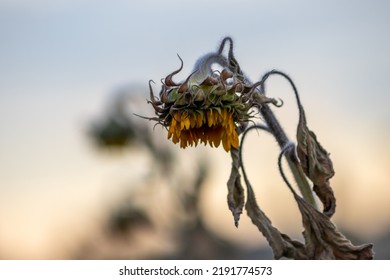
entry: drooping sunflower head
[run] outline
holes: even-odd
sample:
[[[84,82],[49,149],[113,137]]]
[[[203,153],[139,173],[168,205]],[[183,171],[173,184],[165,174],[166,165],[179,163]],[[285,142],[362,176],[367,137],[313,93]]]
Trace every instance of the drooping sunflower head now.
[[[238,127],[246,124],[253,115],[250,109],[258,102],[258,98],[253,97],[255,87],[246,85],[240,75],[229,69],[226,59],[219,54],[212,53],[199,59],[192,74],[183,82],[177,83],[173,81],[173,76],[182,70],[183,63],[181,59],[181,67],[162,80],[162,86],[158,99],[154,95],[150,83],[150,101],[156,112],[157,118],[153,118],[168,129],[168,137],[174,144],[179,143],[182,148],[200,143],[208,144],[213,147],[219,147],[221,143],[226,152],[239,147],[238,132]],[[217,62],[223,69],[213,70],[211,66]]]

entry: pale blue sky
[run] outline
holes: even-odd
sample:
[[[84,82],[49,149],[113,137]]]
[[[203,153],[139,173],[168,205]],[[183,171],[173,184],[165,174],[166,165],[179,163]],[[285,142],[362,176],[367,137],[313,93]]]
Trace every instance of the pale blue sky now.
[[[15,1],[0,1],[0,82],[1,103],[5,104],[20,95],[34,95],[45,100],[45,94],[55,95],[59,98],[67,98],[59,94],[62,89],[100,85],[107,87],[130,81],[142,81],[151,78],[157,80],[177,66],[176,52],[185,59],[187,70],[191,69],[193,61],[201,54],[213,49],[224,35],[231,35],[236,40],[237,56],[252,79],[257,79],[264,71],[274,67],[293,73],[294,78],[312,80],[314,85],[326,82],[327,91],[344,101],[354,96],[351,104],[359,107],[365,104],[371,107],[362,95],[367,95],[383,98],[381,104],[387,104],[389,85],[386,75],[390,69],[390,40],[388,34],[390,7],[389,1],[203,1],[63,1]]]

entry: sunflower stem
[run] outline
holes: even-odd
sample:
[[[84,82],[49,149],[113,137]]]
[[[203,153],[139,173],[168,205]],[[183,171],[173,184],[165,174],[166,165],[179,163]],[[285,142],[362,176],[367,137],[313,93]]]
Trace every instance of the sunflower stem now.
[[[301,193],[305,201],[312,205],[314,208],[318,209],[318,207],[315,200],[310,186],[303,171],[298,162],[298,160],[293,150],[291,150],[285,153],[285,158],[286,158],[291,171]],[[259,110],[263,118],[271,132],[273,134],[281,149],[283,149],[290,141],[287,136],[274,114],[267,104],[262,104]]]

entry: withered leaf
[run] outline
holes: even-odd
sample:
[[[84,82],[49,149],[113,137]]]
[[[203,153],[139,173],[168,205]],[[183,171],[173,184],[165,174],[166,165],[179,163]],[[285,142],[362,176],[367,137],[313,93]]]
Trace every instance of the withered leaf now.
[[[285,258],[296,259],[372,259],[373,255],[372,244],[367,244],[356,246],[351,243],[336,227],[330,220],[328,216],[320,212],[302,198],[296,194],[294,189],[287,179],[282,169],[281,160],[284,154],[291,149],[294,145],[286,145],[283,149],[279,156],[278,164],[282,177],[292,193],[298,205],[302,218],[302,222],[304,229],[303,235],[305,242],[304,244],[298,241],[292,240],[288,235],[281,233],[278,229],[273,226],[271,221],[260,208],[257,203],[253,190],[245,171],[244,165],[242,164],[241,153],[235,149],[231,151],[233,162],[233,167],[237,166],[241,167],[247,191],[247,200],[245,206],[248,215],[253,223],[267,240],[273,251],[275,259]],[[330,191],[333,194],[330,187],[327,189],[319,188],[318,193],[324,190],[327,192],[320,196],[325,199]],[[244,133],[241,145],[243,144],[245,136],[249,129]],[[332,205],[332,202],[323,201],[323,203]],[[326,186],[328,183],[328,177],[325,181]],[[232,175],[231,178],[237,178]]]
[[[240,163],[238,149],[232,147],[231,152],[231,156],[233,160],[232,163],[231,173],[229,179],[227,183],[228,190],[228,194],[227,199],[229,208],[233,214],[235,226],[238,227],[238,223],[244,206],[245,200],[244,190],[241,183],[239,170],[240,166]]]
[[[323,212],[326,216],[330,217],[335,213],[336,201],[332,188],[330,186],[329,181],[327,181],[322,185],[321,186],[315,185],[314,184],[313,189],[321,201],[324,206],[323,211]]]
[[[233,174],[234,178],[231,182],[229,179],[228,188],[228,205],[233,215],[234,219],[235,226],[238,227],[239,220],[242,213],[242,211],[244,204],[245,199],[244,194],[244,190],[241,184],[240,179],[240,175],[234,176]]]
[[[300,113],[297,131],[297,154],[300,160],[300,164],[305,174],[314,184],[313,188],[315,192],[320,199],[324,206],[323,213],[330,217],[334,214],[336,205],[336,200],[332,189],[329,183],[329,179],[334,176],[334,172],[333,165],[328,153],[317,140],[316,134],[307,128],[306,120],[303,108],[299,102],[299,111]]]
[[[315,209],[300,197],[294,193],[294,196],[298,204],[302,217],[303,225],[305,229],[303,234],[305,239],[307,256],[310,259],[326,259],[355,260],[364,260],[373,259],[373,244],[365,244],[357,246],[353,245],[336,227],[330,220],[330,218]]]
[[[232,149],[231,153],[233,161],[233,166],[237,166],[242,168],[245,183],[247,190],[247,195],[248,197],[245,206],[246,211],[252,222],[264,236],[270,245],[273,251],[275,259],[285,258],[300,259],[307,259],[304,243],[293,240],[288,236],[282,233],[276,228],[273,226],[271,221],[260,208],[257,203],[254,192],[247,176],[243,165],[240,159],[240,152],[236,149]],[[245,134],[243,137],[241,145],[243,144]],[[246,132],[246,134],[249,130],[249,128]]]
[[[325,259],[329,260],[336,259],[346,259],[350,260],[361,259],[373,259],[373,255],[372,244],[367,244],[356,246],[351,243],[336,227],[330,220],[330,218],[317,210],[297,194],[291,186],[289,187],[298,205],[302,218],[302,222],[304,229],[303,233],[305,245],[298,241],[293,240],[288,236],[282,233],[272,225],[272,223],[258,205],[251,185],[244,171],[244,177],[248,196],[245,208],[251,220],[257,227],[267,240],[273,251],[275,259],[279,259],[283,257],[293,259],[315,259],[313,260]]]
[[[305,245],[298,241],[293,240],[287,235],[282,233],[276,228],[272,224],[270,220],[260,208],[257,203],[254,193],[249,181],[246,181],[247,188],[248,194],[248,199],[245,208],[249,217],[254,225],[256,225],[259,230],[267,240],[272,249],[275,259],[279,259],[283,257],[293,259],[307,259]]]

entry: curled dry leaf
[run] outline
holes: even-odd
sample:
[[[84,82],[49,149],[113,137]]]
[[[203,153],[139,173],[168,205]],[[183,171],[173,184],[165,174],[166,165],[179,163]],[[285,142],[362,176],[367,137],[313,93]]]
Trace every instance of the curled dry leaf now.
[[[246,211],[252,222],[259,230],[264,236],[267,240],[272,249],[275,259],[287,258],[294,259],[307,259],[307,257],[305,249],[305,245],[298,241],[292,240],[288,235],[281,233],[278,229],[273,226],[271,221],[260,208],[257,203],[254,193],[249,181],[247,181],[248,200],[245,206]]]
[[[275,259],[285,258],[300,259],[307,259],[304,244],[294,240],[285,234],[281,233],[278,229],[273,226],[271,221],[260,208],[257,203],[253,189],[248,179],[244,168],[240,159],[240,151],[236,149],[232,149],[231,153],[233,161],[232,175],[234,169],[236,173],[238,170],[233,167],[241,167],[243,172],[248,197],[245,206],[246,211],[252,222],[256,226],[266,239],[270,245],[273,251]],[[234,177],[238,182],[241,187],[240,177]],[[229,201],[229,206],[233,213],[236,208],[232,208]],[[244,203],[244,197],[242,197],[242,203]],[[243,208],[239,208],[241,214]],[[232,176],[230,181],[232,180]]]
[[[328,153],[317,140],[316,134],[307,128],[306,120],[303,108],[299,101],[299,111],[300,113],[297,131],[297,154],[300,160],[300,164],[307,177],[312,181],[314,185],[313,189],[323,204],[324,208],[323,210],[324,214],[330,217],[334,214],[336,205],[336,200],[332,189],[329,182],[329,179],[334,176],[334,172],[333,165]]]
[[[303,233],[305,245],[298,241],[293,240],[285,234],[281,233],[278,229],[273,226],[271,221],[260,208],[257,203],[252,187],[247,177],[244,167],[241,161],[241,166],[243,173],[248,196],[245,208],[252,222],[266,238],[273,251],[275,259],[285,258],[296,259],[347,259],[351,260],[358,259],[373,259],[373,255],[372,244],[367,244],[356,246],[351,243],[336,227],[330,220],[330,218],[317,210],[298,195],[288,181],[286,176],[283,171],[281,164],[281,160],[284,153],[294,147],[293,145],[287,145],[282,151],[279,157],[278,163],[280,168],[281,175],[283,179],[292,193],[298,205],[299,210],[301,214],[304,231]]]
[[[227,183],[228,190],[228,194],[227,199],[229,208],[233,214],[235,226],[238,227],[238,223],[244,206],[245,200],[244,190],[241,183],[239,170],[240,166],[240,162],[239,158],[238,149],[232,147],[231,151],[232,163],[231,173],[229,179]]]
[[[300,197],[294,193],[295,198],[302,216],[303,225],[305,229],[304,235],[306,246],[306,251],[308,259],[326,259],[355,260],[366,260],[373,259],[373,244],[365,244],[357,246],[353,245],[336,227],[330,220],[329,217],[319,212],[306,202]]]

